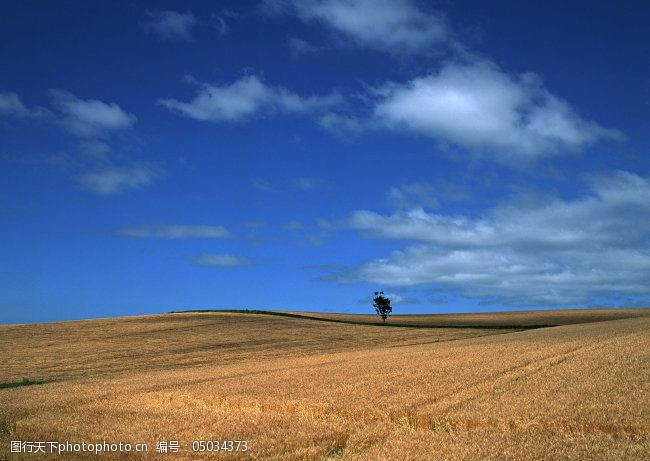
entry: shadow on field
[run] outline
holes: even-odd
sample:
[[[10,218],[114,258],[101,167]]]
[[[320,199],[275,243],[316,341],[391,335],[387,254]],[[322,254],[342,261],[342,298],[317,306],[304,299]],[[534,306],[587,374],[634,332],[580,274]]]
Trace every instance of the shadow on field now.
[[[42,379],[36,379],[34,380],[26,378],[23,378],[21,381],[7,382],[0,383],[0,389],[11,388],[26,386],[45,384],[50,382],[54,382],[56,380],[48,379],[50,380]]]

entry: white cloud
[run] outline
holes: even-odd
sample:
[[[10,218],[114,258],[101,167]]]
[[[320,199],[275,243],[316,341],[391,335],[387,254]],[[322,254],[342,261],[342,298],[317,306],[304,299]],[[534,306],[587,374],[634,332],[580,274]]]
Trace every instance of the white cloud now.
[[[276,192],[276,190],[274,186],[269,182],[261,179],[254,179],[251,183],[254,188],[258,190],[263,192],[272,193]]]
[[[282,229],[289,230],[299,230],[304,228],[305,227],[303,223],[301,221],[297,220],[292,220],[284,225]]]
[[[0,92],[0,117],[14,117],[18,118],[37,117],[47,115],[47,110],[39,107],[28,109],[17,94],[13,92]]]
[[[318,51],[318,47],[317,47],[302,39],[295,37],[291,37],[288,41],[288,45],[291,51],[292,55],[296,57],[313,53]]]
[[[206,238],[211,238],[215,239],[228,238],[232,237],[231,231],[221,226],[193,225],[157,225],[153,226],[126,227],[119,230],[119,234],[132,237],[147,237],[152,238],[175,239]]]
[[[147,31],[152,33],[165,40],[183,40],[188,41],[192,40],[192,30],[198,23],[197,18],[190,12],[183,13],[169,10],[161,11],[151,11],[147,10],[146,14],[148,18],[143,24],[143,28]],[[225,23],[219,18],[222,30],[225,28]]]
[[[349,225],[370,237],[406,240],[418,243],[384,258],[371,261],[341,276],[343,280],[356,280],[394,286],[429,284],[455,289],[466,295],[510,305],[564,305],[584,303],[597,296],[633,296],[648,295],[650,287],[650,180],[625,171],[592,177],[590,194],[574,200],[549,199],[543,202],[504,204],[489,211],[479,218],[428,213],[420,209],[384,216],[368,211],[354,212]]]
[[[567,102],[560,99],[544,88],[539,78],[533,74],[527,74],[516,77],[508,75],[492,63],[485,61],[477,61],[470,63],[446,63],[439,72],[417,78],[402,84],[390,83],[376,89],[376,98],[372,111],[373,121],[378,125],[395,130],[410,131],[444,142],[450,142],[477,152],[491,153],[499,160],[507,161],[575,150],[579,149],[601,138],[618,138],[622,136],[618,131],[604,128],[591,121],[583,120]]]
[[[229,85],[218,86],[207,84],[200,84],[199,92],[191,102],[184,102],[173,99],[160,100],[159,103],[171,110],[200,121],[221,122],[234,122],[279,112],[286,113],[308,113],[327,109],[339,104],[342,100],[341,96],[335,93],[325,96],[316,96],[302,97],[281,87],[269,86],[256,76],[252,75],[243,77]]]
[[[107,162],[109,159],[109,154],[112,150],[110,146],[105,143],[100,141],[91,140],[79,143],[79,150],[89,159],[101,162]]]
[[[448,30],[441,16],[421,12],[410,0],[268,0],[264,3],[271,10],[293,14],[305,22],[318,22],[332,29],[356,45],[399,54],[410,54],[429,50],[434,45],[448,39]]]
[[[394,206],[400,208],[414,208],[418,207],[437,208],[439,204],[436,198],[436,190],[431,184],[423,183],[413,183],[404,185],[400,187],[391,187],[388,193],[388,201]]]
[[[436,44],[443,45],[453,58],[435,72],[426,73],[405,82],[389,82],[375,88],[359,98],[358,104],[350,104],[346,109],[325,111],[319,116],[319,123],[324,129],[343,137],[354,137],[371,130],[387,130],[409,132],[429,137],[442,144],[456,145],[479,155],[490,156],[503,163],[524,163],[546,156],[576,152],[601,139],[622,139],[622,133],[602,126],[581,116],[568,102],[551,93],[536,74],[510,75],[488,59],[480,58],[454,39],[450,29],[440,15],[423,12],[410,0],[266,0],[265,7],[276,12],[295,15],[305,22],[321,22],[359,45],[404,54],[431,51]],[[294,43],[299,49],[303,44],[298,41]],[[355,112],[348,107],[357,107]]]
[[[319,125],[324,129],[341,138],[354,138],[369,130],[377,128],[375,124],[371,120],[367,120],[353,115],[347,115],[339,113],[329,112],[322,115],[319,119]]]
[[[97,100],[83,100],[78,98],[70,92],[59,90],[50,90],[54,104],[61,113],[61,125],[73,134],[83,138],[95,138],[105,136],[111,132],[131,128],[137,120],[135,116],[126,112],[114,103],[107,103]]]
[[[29,115],[29,111],[22,102],[16,93],[10,92],[0,92],[0,116],[24,117]]]
[[[225,268],[229,268],[253,265],[255,263],[251,259],[227,254],[205,254],[192,258],[192,262],[196,265],[203,266],[207,266]]]
[[[226,35],[228,32],[229,28],[225,20],[220,16],[214,16],[212,17],[213,21],[213,27],[214,27],[218,30],[220,35]]]
[[[309,191],[314,189],[318,187],[322,184],[322,181],[314,178],[300,177],[294,181],[295,186],[305,191]]]
[[[79,178],[80,184],[85,188],[100,195],[111,195],[118,194],[130,189],[136,189],[144,187],[150,184],[156,178],[162,174],[161,169],[145,163],[137,163],[130,166],[109,166],[99,169],[92,170],[82,174]]]
[[[315,222],[316,222],[317,227],[323,230],[334,230],[337,226],[338,225],[334,222],[323,218],[317,218]]]

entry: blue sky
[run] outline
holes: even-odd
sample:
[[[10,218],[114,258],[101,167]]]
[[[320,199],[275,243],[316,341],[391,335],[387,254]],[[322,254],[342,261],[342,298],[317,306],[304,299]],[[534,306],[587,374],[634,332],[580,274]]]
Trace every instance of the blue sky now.
[[[650,304],[650,58],[649,6],[636,1],[623,8],[608,2],[502,2],[498,6],[480,1],[424,2],[401,0],[268,0],[251,2],[9,2],[2,5],[0,41],[0,323],[19,323],[212,308],[237,308],[372,312],[370,294],[380,288],[392,297],[395,313],[455,312]]]

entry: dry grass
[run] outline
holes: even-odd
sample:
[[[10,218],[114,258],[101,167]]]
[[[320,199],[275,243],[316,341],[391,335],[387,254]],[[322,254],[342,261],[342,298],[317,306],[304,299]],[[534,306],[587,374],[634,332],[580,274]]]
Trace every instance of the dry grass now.
[[[33,459],[25,455],[10,455],[7,440],[51,440],[148,442],[152,451],[156,440],[179,440],[189,444],[196,439],[246,439],[250,449],[245,455],[227,454],[224,459],[535,459],[642,459],[650,456],[650,343],[648,310],[638,310],[639,317],[515,332],[506,330],[381,328],[250,314],[184,314],[34,325],[0,327],[0,375],[3,382],[23,379],[60,379],[44,384],[0,389],[0,459]],[[141,459],[201,459],[189,452],[178,455],[149,455]],[[133,454],[110,459],[140,459]],[[79,456],[60,459],[85,459]]]

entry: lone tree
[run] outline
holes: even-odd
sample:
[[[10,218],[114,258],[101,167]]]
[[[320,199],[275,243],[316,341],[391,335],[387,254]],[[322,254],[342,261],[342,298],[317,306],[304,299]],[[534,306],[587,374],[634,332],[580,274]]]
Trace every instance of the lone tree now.
[[[390,316],[392,312],[392,308],[390,304],[390,299],[384,296],[384,291],[374,292],[375,296],[373,300],[374,302],[373,307],[375,308],[376,312],[382,319],[385,322],[388,316]]]

